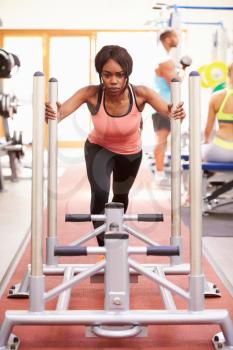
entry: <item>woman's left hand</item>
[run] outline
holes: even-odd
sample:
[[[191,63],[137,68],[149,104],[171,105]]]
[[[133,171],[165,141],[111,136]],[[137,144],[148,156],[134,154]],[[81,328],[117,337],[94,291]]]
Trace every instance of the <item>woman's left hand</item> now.
[[[176,106],[176,107],[173,111],[172,108],[173,104],[169,104],[168,107],[169,111],[169,115],[170,119],[179,119],[183,120],[185,118],[186,114],[183,108],[183,104],[185,103],[181,102]]]

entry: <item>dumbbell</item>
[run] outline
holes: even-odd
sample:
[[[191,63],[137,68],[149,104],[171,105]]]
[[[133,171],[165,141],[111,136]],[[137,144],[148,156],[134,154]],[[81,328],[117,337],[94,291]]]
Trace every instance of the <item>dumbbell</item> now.
[[[14,95],[6,94],[0,94],[0,115],[4,118],[14,117],[12,115],[17,113],[17,107],[19,106],[19,102],[18,98]]]
[[[17,56],[2,49],[0,49],[0,78],[11,78],[11,73],[12,75],[13,69],[14,71],[16,66],[16,68],[20,67],[20,62],[18,57]]]
[[[183,56],[180,60],[180,64],[182,65],[182,69],[186,69],[188,67],[192,64],[192,60],[190,56],[187,55]]]

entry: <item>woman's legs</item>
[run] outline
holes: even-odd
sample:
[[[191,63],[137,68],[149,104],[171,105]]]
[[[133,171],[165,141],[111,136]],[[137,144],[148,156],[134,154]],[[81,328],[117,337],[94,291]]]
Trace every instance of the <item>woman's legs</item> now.
[[[126,212],[128,205],[128,200],[129,192],[133,184],[139,169],[142,158],[142,152],[131,155],[116,155],[114,164],[113,173],[113,193],[114,195],[112,201],[115,202],[120,202],[124,204],[124,211]]]
[[[113,167],[114,161],[114,154],[98,145],[92,144],[87,140],[85,144],[85,155],[87,174],[88,178],[91,188],[91,199],[90,210],[91,214],[103,214],[104,212],[105,205],[108,201],[109,194],[110,188],[110,178]],[[97,236],[97,240],[100,247],[104,245],[104,233]],[[103,222],[97,221],[93,223],[94,228],[97,228],[103,224]]]
[[[85,156],[88,179],[91,187],[91,203],[90,210],[91,214],[103,214],[105,205],[108,201],[110,188],[110,179],[112,171],[113,173],[113,192],[114,196],[112,201],[116,202],[120,202],[124,204],[124,211],[126,211],[128,206],[128,197],[131,186],[132,187],[140,165],[142,157],[142,152],[131,155],[122,155],[116,154],[96,144],[92,144],[87,140],[85,144]],[[104,246],[104,234],[100,234],[97,238],[98,243],[100,246]],[[92,223],[95,229],[104,223],[98,221]]]

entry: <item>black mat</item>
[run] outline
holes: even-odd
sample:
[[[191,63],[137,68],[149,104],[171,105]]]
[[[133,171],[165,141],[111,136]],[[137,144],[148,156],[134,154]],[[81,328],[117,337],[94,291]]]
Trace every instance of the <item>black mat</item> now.
[[[222,237],[233,237],[233,205],[228,205],[223,208],[219,208],[207,215],[202,217],[203,219],[203,236]],[[183,207],[181,210],[181,216],[183,223],[187,226],[189,226],[189,208]]]

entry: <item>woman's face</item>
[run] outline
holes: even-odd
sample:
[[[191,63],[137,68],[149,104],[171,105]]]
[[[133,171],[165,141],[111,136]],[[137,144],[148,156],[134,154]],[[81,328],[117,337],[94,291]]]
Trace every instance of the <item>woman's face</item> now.
[[[103,67],[101,75],[102,79],[102,82],[104,86],[105,92],[106,92],[110,95],[118,95],[123,92],[125,87],[126,81],[126,77],[122,68],[117,62],[112,59],[109,59],[105,64]]]

